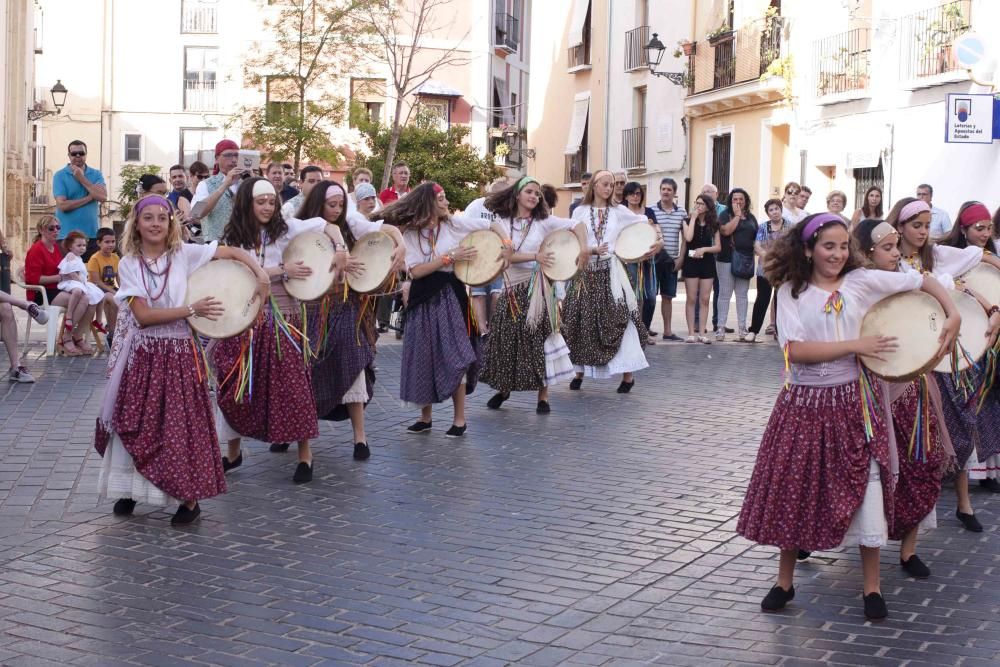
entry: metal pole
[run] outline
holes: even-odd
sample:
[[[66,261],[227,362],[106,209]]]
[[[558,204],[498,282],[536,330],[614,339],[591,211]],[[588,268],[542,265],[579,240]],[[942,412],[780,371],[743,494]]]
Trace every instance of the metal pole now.
[[[11,290],[11,282],[10,265],[11,259],[8,254],[0,252],[0,291],[10,294]]]

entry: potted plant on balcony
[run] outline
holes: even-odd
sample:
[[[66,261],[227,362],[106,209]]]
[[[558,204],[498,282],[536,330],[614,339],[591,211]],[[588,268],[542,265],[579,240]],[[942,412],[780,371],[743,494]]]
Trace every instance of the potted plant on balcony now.
[[[677,41],[677,47],[672,55],[676,58],[679,58],[683,56],[689,57],[696,52],[696,43],[684,39]]]
[[[730,41],[733,37],[733,28],[724,21],[715,29],[709,32],[706,36],[706,38],[710,45],[714,47],[723,42]]]
[[[918,33],[917,40],[923,44],[922,56],[919,61],[918,76],[929,76],[943,73],[951,70],[951,47],[956,37],[970,27],[965,19],[960,2],[956,1],[944,6],[941,10],[940,18],[929,23],[923,34]]]
[[[507,159],[511,151],[509,144],[502,141],[497,143],[494,149],[494,161],[497,166],[505,166],[507,162]]]

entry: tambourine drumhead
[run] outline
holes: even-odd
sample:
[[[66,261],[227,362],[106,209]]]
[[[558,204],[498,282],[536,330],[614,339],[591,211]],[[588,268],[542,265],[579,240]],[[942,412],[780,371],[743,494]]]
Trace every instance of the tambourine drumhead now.
[[[987,315],[978,301],[973,297],[963,292],[950,290],[949,294],[958,308],[961,318],[961,327],[958,340],[964,352],[957,355],[955,370],[966,370],[970,365],[970,360],[974,363],[979,361],[987,351],[989,342],[986,333],[989,326]],[[952,354],[947,354],[940,361],[934,370],[938,372],[949,373],[953,370],[952,365]]]
[[[960,277],[968,288],[982,296],[991,304],[1000,304],[1000,270],[989,264],[981,263]]]
[[[359,293],[366,293],[378,290],[390,276],[392,271],[392,254],[396,246],[391,237],[380,231],[376,231],[363,236],[355,242],[351,252],[352,257],[363,262],[364,266],[363,272],[358,275],[348,274],[346,280],[350,288]]]
[[[305,232],[291,239],[282,256],[282,261],[287,266],[300,261],[312,269],[312,273],[306,278],[286,280],[284,286],[289,295],[302,301],[313,301],[322,298],[330,289],[334,281],[334,274],[331,269],[335,253],[333,242],[327,235],[319,232]]]
[[[256,286],[256,277],[249,267],[236,260],[223,259],[211,261],[204,265],[191,274],[188,280],[187,295],[187,304],[192,304],[205,297],[210,296],[221,302],[224,309],[224,314],[214,321],[201,317],[188,317],[188,321],[196,332],[206,337],[219,339],[236,336],[252,326],[259,314],[261,303],[255,296]]]
[[[580,251],[580,243],[575,233],[566,229],[555,231],[547,235],[540,246],[540,254],[553,253],[554,261],[551,267],[542,267],[542,273],[552,281],[566,281],[571,279],[578,273],[577,261]]]
[[[460,246],[465,248],[474,247],[477,251],[476,259],[456,261],[454,265],[455,275],[464,283],[471,286],[478,286],[487,284],[494,280],[500,273],[503,267],[503,261],[500,256],[503,248],[502,238],[492,230],[479,230],[469,234],[461,241]]]
[[[862,363],[875,374],[889,381],[907,382],[934,368],[938,361],[937,353],[939,346],[938,340],[946,317],[943,308],[934,298],[920,291],[911,291],[890,296],[876,303],[865,315],[861,325],[860,337],[881,335],[897,337],[899,346],[895,351],[882,354],[883,360],[860,356]]]
[[[638,262],[642,257],[650,252],[650,247],[657,242],[657,231],[649,224],[635,223],[621,230],[615,242],[615,253],[620,260],[626,263]]]

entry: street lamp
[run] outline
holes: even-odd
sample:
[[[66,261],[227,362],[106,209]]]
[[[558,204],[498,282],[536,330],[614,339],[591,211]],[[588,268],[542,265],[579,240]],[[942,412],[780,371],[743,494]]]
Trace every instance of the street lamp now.
[[[672,83],[679,86],[686,86],[685,74],[681,72],[659,72],[655,70],[661,63],[666,47],[658,38],[658,33],[653,33],[651,40],[644,48],[646,53],[649,70],[652,75],[666,78]]]
[[[55,109],[54,111],[43,110],[39,109],[29,109],[27,112],[29,122],[33,122],[47,116],[60,114],[62,109],[65,104],[68,93],[67,89],[61,82],[61,80],[57,80],[57,83],[52,87],[50,91]]]

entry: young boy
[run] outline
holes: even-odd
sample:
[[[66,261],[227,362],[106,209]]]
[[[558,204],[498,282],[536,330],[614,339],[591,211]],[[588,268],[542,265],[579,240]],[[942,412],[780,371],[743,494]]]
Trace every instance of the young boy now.
[[[99,250],[89,260],[87,266],[90,281],[105,292],[104,300],[98,305],[95,320],[95,325],[98,329],[107,334],[109,348],[112,340],[118,313],[118,307],[113,299],[118,287],[118,275],[119,257],[115,252],[116,241],[114,229],[108,228],[102,228],[97,231],[96,237]],[[100,323],[106,315],[107,329]]]

